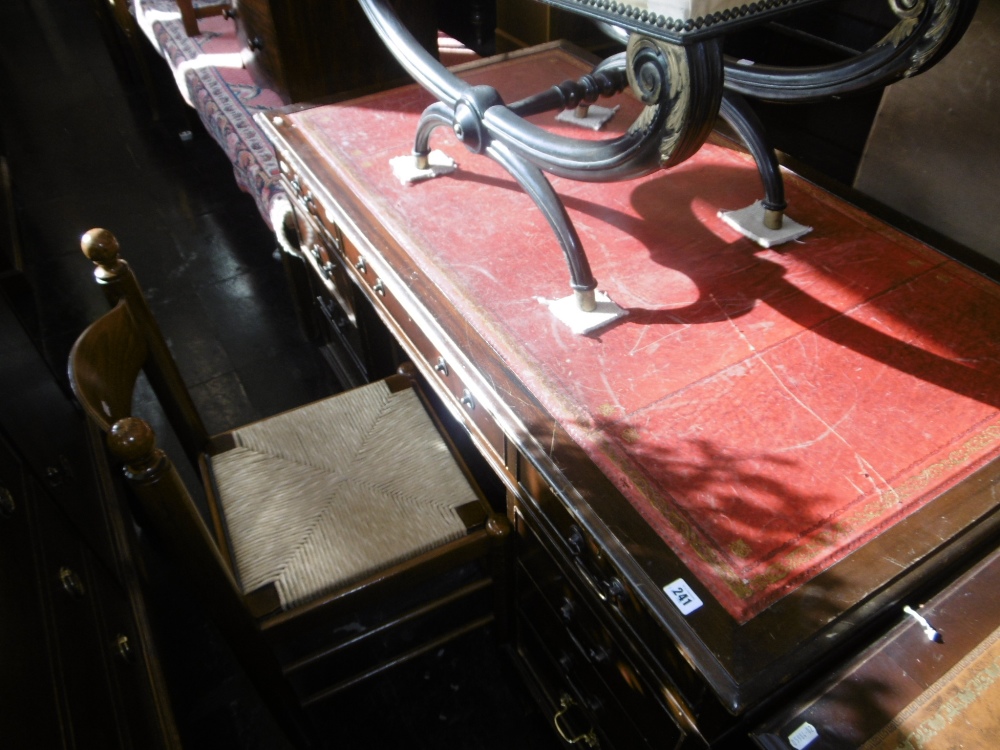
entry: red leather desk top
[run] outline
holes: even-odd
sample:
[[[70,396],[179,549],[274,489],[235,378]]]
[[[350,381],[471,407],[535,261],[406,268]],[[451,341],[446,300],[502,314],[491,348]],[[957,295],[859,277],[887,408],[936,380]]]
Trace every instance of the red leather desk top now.
[[[568,272],[555,237],[532,202],[495,162],[468,152],[443,128],[431,142],[460,162],[457,174],[405,187],[390,173],[389,158],[410,152],[419,114],[432,98],[413,86],[352,101],[295,112],[288,119],[403,246],[421,269],[596,463],[735,619],[744,621],[997,456],[1000,451],[1000,292],[996,285],[792,175],[786,181],[790,217],[814,228],[802,241],[765,250],[723,224],[716,212],[744,207],[762,196],[756,170],[748,156],[709,144],[681,167],[633,181],[605,185],[551,179],[577,227],[601,290],[629,311],[625,320],[587,336],[574,335],[538,302],[568,295]],[[555,51],[469,71],[468,80],[495,85],[507,102],[588,71],[584,64]],[[619,115],[598,135],[557,125],[550,114],[531,119],[558,132],[579,137],[610,138],[631,123],[640,105],[621,95]]]

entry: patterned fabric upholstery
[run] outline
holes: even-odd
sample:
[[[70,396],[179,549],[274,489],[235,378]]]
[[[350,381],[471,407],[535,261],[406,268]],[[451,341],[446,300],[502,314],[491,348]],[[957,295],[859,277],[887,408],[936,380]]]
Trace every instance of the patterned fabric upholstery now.
[[[384,382],[377,382],[236,430],[237,447],[212,458],[211,463],[240,581],[246,594],[273,583],[284,610],[463,535],[466,529],[454,509],[477,498],[412,388],[393,393]]]
[[[188,38],[175,0],[133,0],[137,23],[157,51],[170,64],[182,96],[197,111],[204,126],[232,162],[237,184],[254,198],[264,220],[271,227],[276,203],[287,205],[279,181],[279,168],[274,150],[252,118],[255,114],[283,105],[277,94],[256,84],[243,66],[234,22],[218,16],[199,20],[200,35]]]

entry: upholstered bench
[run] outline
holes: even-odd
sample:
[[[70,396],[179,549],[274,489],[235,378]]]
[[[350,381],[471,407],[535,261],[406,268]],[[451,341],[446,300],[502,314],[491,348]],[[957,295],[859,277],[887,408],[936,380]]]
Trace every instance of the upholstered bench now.
[[[139,27],[172,69],[181,95],[197,112],[206,129],[230,159],[237,184],[253,197],[265,221],[273,228],[281,226],[281,218],[288,212],[288,205],[278,181],[278,165],[272,148],[253,119],[254,114],[283,105],[277,94],[256,84],[243,66],[234,22],[219,16],[202,19],[199,24],[201,35],[188,37],[175,0],[134,0],[134,14]]]

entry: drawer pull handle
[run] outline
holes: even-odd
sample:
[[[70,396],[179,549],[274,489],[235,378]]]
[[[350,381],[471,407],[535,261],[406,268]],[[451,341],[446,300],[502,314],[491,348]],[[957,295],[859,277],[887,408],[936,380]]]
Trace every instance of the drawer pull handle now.
[[[589,571],[581,558],[577,557],[573,559],[580,576],[588,586],[601,601],[614,605],[619,605],[627,593],[623,583],[616,577],[606,580],[599,580]]]
[[[575,524],[571,528],[570,533],[567,539],[567,544],[574,555],[579,555],[582,553],[584,546],[584,538],[581,530]]]
[[[78,599],[83,597],[85,593],[83,582],[79,575],[74,571],[67,567],[61,567],[59,573],[59,578],[65,592],[72,597]]]
[[[602,646],[597,646],[588,649],[588,656],[591,662],[596,663],[603,663],[608,661],[610,657],[610,654],[607,649]]]
[[[367,266],[365,261],[363,257],[359,257],[355,265],[356,270],[360,273],[363,274],[367,273]]]
[[[573,745],[581,743],[591,748],[598,748],[600,745],[593,727],[587,732],[575,736],[571,736],[571,732],[564,717],[576,704],[571,697],[564,695],[560,699],[560,710],[556,712],[553,718],[553,723],[556,730],[562,739],[568,744]]]
[[[248,49],[252,52],[258,52],[264,49],[264,41],[259,37],[253,37],[247,41]]]
[[[573,620],[576,608],[574,603],[567,597],[565,596],[559,609],[560,615],[564,621],[568,623]]]
[[[386,295],[386,289],[381,279],[376,279],[373,289],[378,296],[383,297]]]
[[[46,479],[51,487],[57,487],[73,477],[73,472],[69,460],[63,455],[59,455],[54,462],[45,468],[45,473]]]
[[[132,663],[135,659],[135,652],[128,636],[123,634],[118,634],[114,641],[115,649],[118,656],[121,660],[127,663]]]
[[[470,411],[474,410],[476,406],[475,400],[471,393],[467,390],[463,390],[463,395],[460,400],[460,403],[466,407]]]
[[[446,362],[443,357],[439,357],[437,362],[434,366],[434,370],[446,378],[449,374],[449,368]]]
[[[0,518],[8,518],[12,516],[16,510],[16,503],[12,493],[5,487],[0,486]]]

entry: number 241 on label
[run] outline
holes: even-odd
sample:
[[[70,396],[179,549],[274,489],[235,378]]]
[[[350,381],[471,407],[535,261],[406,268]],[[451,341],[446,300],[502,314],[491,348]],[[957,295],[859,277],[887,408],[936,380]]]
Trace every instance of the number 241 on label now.
[[[679,578],[663,587],[664,592],[685,616],[703,606],[703,602],[684,580]]]

